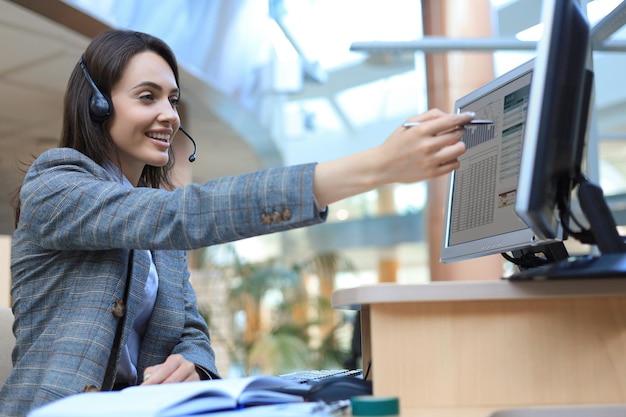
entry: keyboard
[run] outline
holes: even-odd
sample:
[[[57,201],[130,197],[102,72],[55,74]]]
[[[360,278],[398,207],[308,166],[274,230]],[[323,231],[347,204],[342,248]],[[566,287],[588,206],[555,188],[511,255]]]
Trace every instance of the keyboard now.
[[[347,400],[353,396],[362,395],[372,395],[372,383],[363,379],[361,369],[325,369],[323,370],[311,370],[297,371],[280,375],[276,375],[290,382],[283,387],[279,387],[272,389],[275,391],[301,396],[306,401],[318,401],[333,402],[341,400]]]
[[[278,376],[287,380],[297,382],[303,384],[312,384],[327,378],[340,376],[347,377],[345,376],[357,377],[362,374],[362,369],[325,369],[323,370],[304,370],[278,375]]]

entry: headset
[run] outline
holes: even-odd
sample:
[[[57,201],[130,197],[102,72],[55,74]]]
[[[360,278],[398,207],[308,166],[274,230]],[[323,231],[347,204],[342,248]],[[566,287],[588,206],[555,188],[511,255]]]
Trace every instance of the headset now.
[[[89,107],[90,114],[93,120],[99,123],[103,122],[111,116],[113,107],[111,101],[99,90],[87,69],[82,55],[80,56],[79,63],[85,76],[93,91]]]
[[[79,63],[85,76],[93,91],[91,99],[90,98],[89,109],[90,115],[94,121],[101,123],[107,120],[111,116],[113,108],[112,101],[99,90],[87,69],[82,55],[80,56]],[[196,142],[183,128],[181,124],[178,129],[193,143],[193,153],[188,157],[189,162],[194,162],[196,158],[197,150]]]

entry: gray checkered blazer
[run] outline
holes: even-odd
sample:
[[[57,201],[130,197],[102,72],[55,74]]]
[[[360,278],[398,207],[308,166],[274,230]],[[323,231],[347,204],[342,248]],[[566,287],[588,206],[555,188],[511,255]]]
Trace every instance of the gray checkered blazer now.
[[[151,250],[160,280],[156,304],[145,334],[138,361],[138,375],[148,366],[162,362],[171,354],[178,354],[217,375],[207,327],[198,312],[187,266],[186,251],[239,239],[323,222],[325,214],[317,209],[312,190],[314,164],[272,169],[215,180],[203,185],[194,184],[171,191],[143,187],[128,189],[92,160],[73,149],[53,149],[42,154],[27,171],[21,192],[21,217],[13,237],[12,258],[12,294],[14,305],[16,346],[13,353],[14,369],[0,393],[0,416],[22,416],[33,408],[62,397],[91,389],[109,390],[114,386],[121,345],[125,344],[142,296],[149,269],[147,250]],[[124,302],[125,278],[130,270],[128,294]],[[122,331],[116,340],[118,322]]]

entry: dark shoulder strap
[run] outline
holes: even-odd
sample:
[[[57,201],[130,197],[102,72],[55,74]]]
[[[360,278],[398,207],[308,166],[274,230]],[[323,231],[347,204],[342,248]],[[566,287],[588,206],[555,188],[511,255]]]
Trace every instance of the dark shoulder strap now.
[[[130,249],[127,267],[126,278],[124,281],[124,291],[122,305],[113,307],[114,308],[123,308],[123,315],[119,318],[116,333],[108,363],[104,381],[101,390],[106,391],[112,390],[115,383],[115,378],[117,365],[122,348],[121,343],[124,326],[126,318],[126,306],[128,301],[130,282],[133,264],[134,254],[134,250]]]

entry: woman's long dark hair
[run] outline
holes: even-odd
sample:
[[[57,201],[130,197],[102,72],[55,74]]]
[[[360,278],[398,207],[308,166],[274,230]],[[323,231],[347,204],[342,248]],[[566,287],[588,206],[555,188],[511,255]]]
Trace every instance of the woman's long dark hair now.
[[[177,86],[180,82],[177,62],[174,53],[166,43],[155,37],[144,33],[127,30],[111,30],[100,33],[92,40],[82,56],[86,69],[101,93],[110,99],[113,86],[120,81],[129,61],[137,54],[146,51],[151,51],[161,56],[169,65],[173,72]],[[77,60],[69,79],[65,94],[64,103],[62,131],[58,147],[69,147],[77,150],[100,164],[116,155],[116,148],[109,133],[108,120],[100,122],[90,116],[89,103],[94,92]],[[174,163],[174,154],[170,147],[168,163],[162,167],[158,167],[146,165],[139,180],[152,188],[166,187],[171,188],[170,173]],[[19,188],[14,195],[15,225],[17,226],[20,209]],[[119,163],[114,159],[112,163]]]

